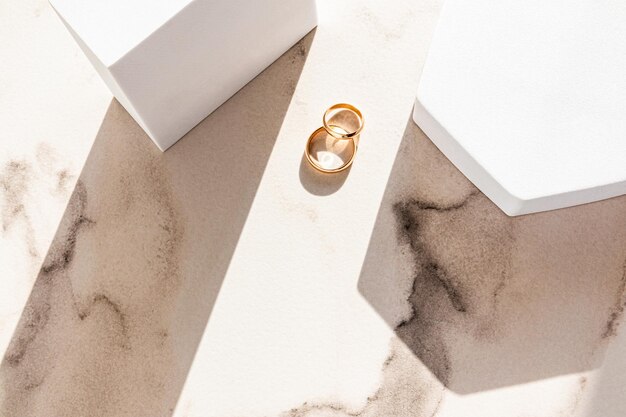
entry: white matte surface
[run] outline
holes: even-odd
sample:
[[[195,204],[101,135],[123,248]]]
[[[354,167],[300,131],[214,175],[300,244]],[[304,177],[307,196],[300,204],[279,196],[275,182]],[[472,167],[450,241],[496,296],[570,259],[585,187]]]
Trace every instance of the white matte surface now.
[[[495,2],[484,0],[472,2],[449,0],[442,12],[420,83],[414,119],[431,139],[461,171],[510,216],[564,207],[598,200],[626,193],[626,52],[626,2],[613,0],[601,3],[587,0],[532,1],[522,2],[511,0]]]
[[[263,70],[316,25],[315,0],[177,0],[170,2],[145,0],[129,2],[118,0],[112,2],[64,0],[50,0],[53,6],[100,75],[116,97],[161,150],[167,149]]]
[[[626,251],[626,198],[510,220],[471,187],[410,121],[418,79],[440,9],[440,0],[398,0],[393,6],[378,0],[319,0],[320,27],[199,125],[182,143],[162,155],[116,102],[45,0],[5,1],[0,16],[0,133],[0,355],[0,416],[5,417],[80,416],[115,417],[159,416],[194,417],[416,417],[625,417],[626,331],[616,325],[623,303],[623,264]],[[354,165],[345,177],[317,177],[302,162],[305,141],[330,103],[347,100],[362,109],[367,121]],[[466,313],[455,310],[443,290],[426,291],[414,297],[436,326],[415,334],[436,352],[448,353],[453,377],[475,383],[460,393],[442,386],[418,355],[403,347],[390,322],[402,321],[411,308],[408,297],[419,274],[437,261],[471,306]],[[70,242],[72,266],[51,278],[41,268]],[[81,189],[86,192],[86,218],[75,241],[66,238]],[[82,321],[75,307],[86,305],[99,293],[108,296],[124,315],[129,343],[125,345],[119,314],[101,297]],[[408,237],[400,214],[405,206],[414,224]],[[163,254],[169,254],[171,279],[163,279]],[[183,236],[167,240],[173,223]],[[15,365],[20,346],[27,346],[19,365]]]
[[[140,43],[193,0],[109,0],[105,1],[65,0],[52,0],[51,3],[56,10],[80,35],[83,40],[105,65],[111,65]]]

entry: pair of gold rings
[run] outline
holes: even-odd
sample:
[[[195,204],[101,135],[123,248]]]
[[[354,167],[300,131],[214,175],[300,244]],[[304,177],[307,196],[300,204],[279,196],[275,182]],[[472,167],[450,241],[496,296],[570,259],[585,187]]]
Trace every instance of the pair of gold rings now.
[[[355,157],[361,132],[364,126],[364,121],[361,111],[348,103],[339,103],[328,108],[323,117],[323,126],[315,130],[310,136],[306,144],[305,153],[308,162],[317,170],[324,173],[338,173],[350,167]]]

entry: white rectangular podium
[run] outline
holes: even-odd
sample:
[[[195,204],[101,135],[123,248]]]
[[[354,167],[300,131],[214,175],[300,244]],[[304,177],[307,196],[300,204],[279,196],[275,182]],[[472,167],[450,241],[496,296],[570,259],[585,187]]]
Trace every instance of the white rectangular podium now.
[[[166,150],[197,124],[256,76],[302,37],[316,26],[316,0],[49,0],[52,6],[118,100],[146,132],[161,150]]]

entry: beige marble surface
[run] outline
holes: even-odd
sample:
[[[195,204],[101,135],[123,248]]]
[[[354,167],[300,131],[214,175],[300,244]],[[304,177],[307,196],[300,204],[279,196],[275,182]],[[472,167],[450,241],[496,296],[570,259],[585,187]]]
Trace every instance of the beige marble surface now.
[[[415,88],[441,4],[440,0],[394,1],[319,0],[320,26],[163,155],[109,94],[44,0],[0,4],[0,132],[0,214],[0,416],[267,416],[612,417],[626,416],[626,337],[621,327],[626,281],[626,197],[515,219],[506,217],[456,170],[410,120]],[[328,104],[345,100],[359,105],[368,119],[355,165],[345,174],[326,178],[312,172],[301,157],[304,144]]]

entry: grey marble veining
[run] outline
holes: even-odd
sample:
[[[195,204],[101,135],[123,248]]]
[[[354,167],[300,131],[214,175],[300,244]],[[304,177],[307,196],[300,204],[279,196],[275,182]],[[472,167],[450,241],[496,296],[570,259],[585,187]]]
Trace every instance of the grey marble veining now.
[[[546,378],[592,370],[603,366],[604,352],[618,331],[624,307],[626,279],[626,198],[622,197],[568,209],[514,218],[507,217],[455,169],[410,121],[379,214],[359,283],[362,294],[395,330],[397,337],[447,390],[468,394]],[[580,376],[579,390],[585,390],[587,378]],[[562,415],[577,415],[574,409]]]
[[[0,367],[0,378],[3,391],[0,416],[27,416],[50,412],[54,415],[171,415],[208,314],[220,285],[220,280],[245,216],[245,198],[252,199],[256,178],[252,163],[245,172],[231,175],[232,183],[217,178],[213,184],[205,180],[220,168],[218,158],[223,158],[224,170],[230,169],[228,152],[245,159],[248,152],[259,161],[256,169],[262,169],[262,151],[268,152],[275,125],[255,126],[257,146],[225,143],[223,152],[203,145],[204,138],[228,130],[233,137],[251,126],[234,126],[240,114],[255,111],[267,88],[283,90],[273,101],[263,100],[278,112],[295,87],[293,77],[300,71],[312,33],[248,87],[190,134],[187,141],[164,155],[153,146],[126,112],[116,101],[111,104],[86,163],[78,179],[52,244],[43,262],[29,298]],[[7,227],[21,215],[26,219],[26,232],[31,233],[24,210],[24,194],[28,186],[28,164],[10,160],[5,167],[3,223]],[[175,309],[177,302],[191,308],[194,317],[180,317]],[[172,350],[172,332],[177,336],[177,352]],[[265,121],[268,113],[258,113],[258,121]],[[191,328],[177,332],[183,322]],[[65,174],[59,174],[59,187]],[[192,299],[201,293],[204,299]],[[172,184],[178,182],[175,194]]]
[[[322,24],[165,154],[159,152],[119,104],[108,97],[85,63],[75,69],[72,94],[77,103],[101,93],[106,112],[87,106],[77,114],[74,103],[54,110],[55,124],[20,119],[20,108],[1,120],[11,134],[0,149],[0,301],[0,416],[361,417],[385,416],[466,417],[620,417],[626,414],[623,388],[626,384],[626,334],[622,325],[626,284],[626,197],[519,218],[506,217],[453,166],[409,119],[417,69],[423,61],[440,3],[402,1],[395,6],[347,1],[321,3]],[[302,150],[308,133],[319,125],[324,106],[349,97],[357,99],[368,119],[354,166],[344,176],[320,177],[303,165]],[[44,61],[46,49],[55,49],[65,74],[81,62],[79,52],[63,52],[75,44],[50,29],[58,49],[40,36],[31,56]],[[39,0],[10,7],[21,12],[27,28],[57,25]],[[44,74],[34,76],[20,56],[21,68],[0,70],[14,78],[22,72],[36,83]],[[337,51],[350,49],[359,65],[337,65]],[[40,95],[41,85],[32,94],[34,102],[58,103],[56,95]],[[391,69],[386,63],[401,58],[406,65]],[[341,17],[350,16],[350,32]],[[95,125],[96,136],[85,137]]]

